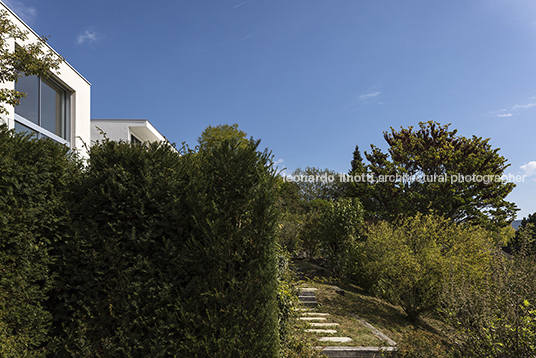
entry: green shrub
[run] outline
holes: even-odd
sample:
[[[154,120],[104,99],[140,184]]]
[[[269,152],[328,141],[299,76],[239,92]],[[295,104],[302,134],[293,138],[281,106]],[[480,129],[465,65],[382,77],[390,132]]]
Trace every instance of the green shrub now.
[[[322,228],[320,224],[322,216],[322,212],[317,210],[313,210],[305,216],[305,218],[302,229],[300,230],[298,238],[299,242],[299,247],[305,254],[309,259],[321,256]]]
[[[70,190],[72,237],[57,247],[58,259],[55,269],[58,273],[57,288],[52,299],[56,306],[55,333],[61,338],[59,357],[158,357],[173,356],[181,337],[174,308],[181,284],[187,279],[182,266],[178,263],[183,237],[180,229],[186,225],[187,218],[183,216],[178,202],[185,175],[181,165],[181,158],[171,147],[155,144],[147,146],[105,141],[92,146],[87,167],[83,175]]]
[[[301,236],[302,245],[310,257],[321,256],[327,260],[335,276],[340,277],[350,276],[354,272],[357,246],[362,239],[363,219],[363,211],[360,203],[355,199],[342,198],[332,202],[325,202],[320,206],[322,209],[313,210],[304,226]]]
[[[62,255],[57,266],[61,278],[55,298],[59,308],[55,327],[61,330],[63,344],[59,357],[277,357],[279,348],[277,319],[275,241],[274,178],[268,153],[257,153],[258,142],[230,140],[219,145],[209,146],[196,153],[185,153],[181,156],[168,146],[153,144],[147,146],[105,141],[92,147],[87,170],[72,192],[73,239],[58,248]]]
[[[355,260],[357,251],[358,243],[363,240],[362,232],[363,228],[363,209],[358,199],[342,198],[333,202],[330,208],[324,211],[320,222],[322,235],[321,242],[322,254],[326,257],[333,272],[336,277],[344,277],[353,274],[355,267]]]
[[[445,279],[449,277],[471,277],[479,282],[488,271],[494,241],[488,232],[473,226],[462,226],[432,214],[426,215],[417,214],[415,217],[407,218],[396,224],[380,222],[369,230],[367,239],[360,252],[359,267],[363,285],[379,296],[396,305],[400,305],[411,320],[416,320],[420,314],[437,308]]]
[[[269,154],[256,151],[259,141],[225,140],[218,145],[208,147],[186,157],[189,179],[185,197],[191,219],[188,239],[184,244],[181,259],[190,279],[181,291],[179,307],[185,335],[182,345],[183,357],[277,357],[279,351],[278,328],[275,229],[277,214],[275,207],[276,181]]]
[[[301,247],[302,247],[300,239],[300,233],[303,228],[304,223],[307,219],[307,216],[304,214],[292,213],[285,212],[280,214],[277,226],[277,230],[278,244],[290,253],[298,252]]]
[[[447,283],[442,299],[442,312],[446,321],[452,328],[448,333],[456,340],[455,357],[534,357],[536,353],[536,262],[535,257],[526,256],[522,250],[514,256],[507,256],[501,252],[497,252],[492,265],[492,269],[483,284],[476,282],[470,278],[461,279],[454,277]]]
[[[49,139],[39,140],[28,135],[8,131],[6,126],[0,126],[0,133],[0,357],[43,357],[51,351],[49,330],[52,320],[51,314],[46,307],[49,291],[54,283],[50,267],[54,259],[52,249],[53,244],[62,241],[66,222],[66,205],[63,197],[70,182],[78,173],[79,168],[74,155],[69,153],[69,149]]]

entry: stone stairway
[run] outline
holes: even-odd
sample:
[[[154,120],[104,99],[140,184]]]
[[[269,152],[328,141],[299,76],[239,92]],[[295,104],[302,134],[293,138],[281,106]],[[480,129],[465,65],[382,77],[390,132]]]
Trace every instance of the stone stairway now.
[[[335,322],[330,322],[330,313],[318,312],[312,307],[317,307],[315,288],[302,288],[299,298],[307,308],[302,308],[300,317],[297,319],[308,322],[309,328],[305,328],[305,332],[318,334],[318,340],[319,344],[326,342],[347,343],[352,342],[352,338],[336,336],[339,323]],[[319,346],[318,349],[321,349],[324,355],[334,358],[365,358],[382,357],[382,351],[392,351],[394,347],[369,347],[347,346]],[[335,287],[336,291],[341,289]],[[336,292],[340,294],[345,293]]]
[[[302,303],[304,306],[315,307],[317,306],[315,291],[316,291],[316,288],[303,288],[298,298]]]

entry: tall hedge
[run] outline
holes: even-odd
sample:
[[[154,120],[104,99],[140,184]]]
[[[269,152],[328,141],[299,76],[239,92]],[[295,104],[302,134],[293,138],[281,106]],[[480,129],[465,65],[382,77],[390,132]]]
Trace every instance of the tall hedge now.
[[[190,181],[186,193],[186,201],[192,224],[183,252],[182,261],[190,279],[181,291],[179,305],[185,336],[182,346],[185,357],[278,357],[277,294],[276,246],[275,227],[276,220],[275,203],[276,181],[268,153],[257,152],[259,142],[234,140],[226,140],[218,145],[205,148],[186,158]]]
[[[4,125],[0,127],[0,357],[43,357],[50,352],[51,335],[50,330],[52,315],[47,309],[47,299],[53,284],[53,277],[50,267],[54,259],[51,247],[63,239],[66,222],[66,207],[64,196],[71,180],[79,174],[79,166],[69,149],[51,140],[39,140],[31,136],[10,131]]]
[[[256,151],[258,143],[251,141],[244,147],[232,140],[217,146],[179,156],[171,147],[155,144],[146,146],[105,141],[92,147],[87,170],[72,190],[71,207],[73,238],[57,249],[62,253],[56,266],[61,278],[54,299],[58,307],[55,324],[63,343],[58,357],[274,357],[278,355],[274,237],[273,180],[268,154]]]

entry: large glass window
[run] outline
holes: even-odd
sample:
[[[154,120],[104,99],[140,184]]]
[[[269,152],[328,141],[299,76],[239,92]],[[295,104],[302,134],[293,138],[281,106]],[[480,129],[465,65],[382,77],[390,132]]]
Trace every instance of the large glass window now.
[[[19,105],[15,107],[15,118],[16,124],[20,129],[27,128],[37,133],[38,137],[49,137],[59,142],[64,143],[68,143],[68,132],[67,109],[68,103],[67,96],[67,92],[51,81],[40,78],[36,76],[27,76],[19,79],[15,86],[16,91],[27,93],[26,97],[21,99]]]

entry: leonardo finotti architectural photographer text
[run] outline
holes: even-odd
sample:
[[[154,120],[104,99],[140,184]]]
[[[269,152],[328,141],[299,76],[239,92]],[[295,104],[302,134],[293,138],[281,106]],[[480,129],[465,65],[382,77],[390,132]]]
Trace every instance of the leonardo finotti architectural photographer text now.
[[[460,183],[465,183],[474,182],[488,184],[495,182],[516,182],[514,183],[524,182],[526,175],[515,175],[511,174],[495,175],[480,175],[476,174],[468,175],[457,174],[421,175],[381,175],[366,174],[356,175],[350,175],[342,173],[334,176],[325,174],[321,175],[294,175],[283,176],[283,181],[294,182],[331,182],[335,181],[335,177],[338,176],[340,182],[365,182],[370,184],[391,182],[394,183],[409,183],[416,182],[423,183],[427,182],[432,183],[441,182]]]

